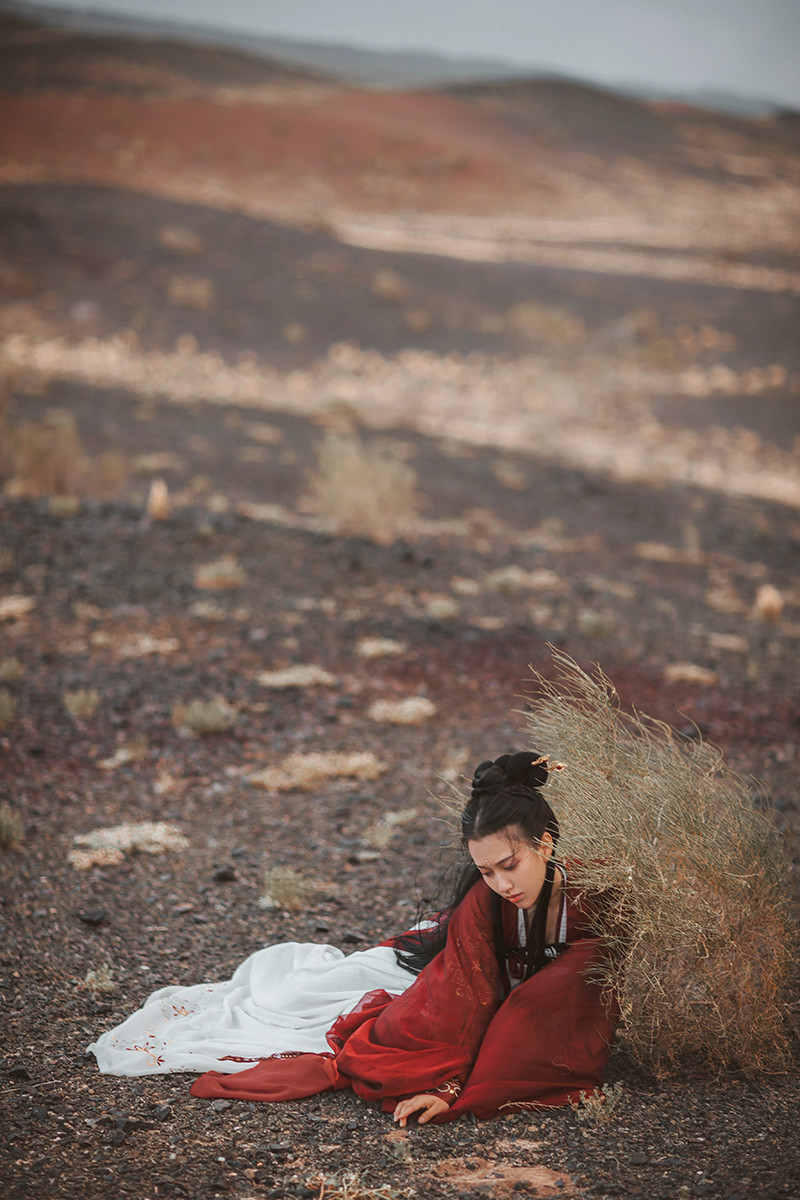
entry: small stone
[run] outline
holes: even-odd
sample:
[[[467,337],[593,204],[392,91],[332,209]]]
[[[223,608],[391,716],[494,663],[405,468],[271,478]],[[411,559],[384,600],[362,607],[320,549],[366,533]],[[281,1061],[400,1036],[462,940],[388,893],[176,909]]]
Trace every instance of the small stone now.
[[[643,1152],[637,1152],[629,1157],[628,1162],[631,1165],[644,1165],[649,1162],[649,1158],[647,1154]]]
[[[222,1112],[231,1107],[232,1101],[222,1098],[216,1098],[211,1103],[211,1107],[217,1112]]]
[[[122,1145],[126,1139],[127,1135],[126,1131],[123,1129],[117,1129],[113,1135],[111,1140],[111,1144],[116,1147]]]
[[[235,867],[231,864],[227,864],[214,871],[213,876],[214,881],[219,882],[231,882],[237,879],[237,873]]]
[[[153,1110],[153,1116],[157,1121],[162,1122],[171,1118],[173,1114],[171,1106],[167,1104],[159,1105]]]
[[[348,930],[342,936],[341,941],[346,944],[352,944],[367,941],[367,935],[358,931]]]
[[[91,908],[78,913],[79,919],[84,923],[92,927],[96,927],[103,923],[108,917],[108,911],[104,908]]]

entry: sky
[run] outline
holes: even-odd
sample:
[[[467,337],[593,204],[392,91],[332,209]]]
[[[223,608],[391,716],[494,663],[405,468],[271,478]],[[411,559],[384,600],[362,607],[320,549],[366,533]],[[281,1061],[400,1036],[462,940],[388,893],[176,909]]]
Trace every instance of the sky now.
[[[719,91],[766,100],[800,109],[800,0],[222,0],[54,0],[45,5],[126,17],[133,16],[221,30],[384,50],[425,50],[448,55],[498,59],[525,69],[570,75],[606,85],[641,86],[667,91]],[[34,8],[41,0],[28,0]]]

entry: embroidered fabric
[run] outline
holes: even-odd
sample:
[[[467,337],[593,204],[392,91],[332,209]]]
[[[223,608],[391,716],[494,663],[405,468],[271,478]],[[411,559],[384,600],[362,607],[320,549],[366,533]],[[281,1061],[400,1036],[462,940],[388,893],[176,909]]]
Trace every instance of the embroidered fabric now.
[[[346,955],[331,945],[285,943],[260,949],[242,963],[229,981],[166,987],[152,993],[141,1008],[89,1046],[102,1073],[130,1076],[179,1072],[237,1072],[273,1054],[328,1052],[327,1032],[338,1018],[354,1009],[366,994],[381,989],[392,995],[401,994],[416,976],[399,966],[391,946],[380,946]]]

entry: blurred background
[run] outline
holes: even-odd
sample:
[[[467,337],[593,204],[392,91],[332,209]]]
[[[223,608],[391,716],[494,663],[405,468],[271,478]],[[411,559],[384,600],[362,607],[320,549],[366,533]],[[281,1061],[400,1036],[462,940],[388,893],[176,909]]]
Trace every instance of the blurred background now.
[[[60,5],[2,4],[2,82],[0,279],[6,421],[39,420],[58,407],[86,460],[69,489],[143,499],[154,471],[186,502],[303,504],[312,449],[302,427],[252,435],[232,427],[243,409],[414,432],[535,455],[624,479],[664,480],[796,503],[800,379],[798,221],[800,10],[789,0],[705,4],[605,1],[469,3],[228,3],[77,1]],[[51,490],[21,448],[2,467],[12,495]],[[470,505],[455,481],[429,498],[430,515],[454,516]],[[167,403],[159,421],[131,421],[162,401]],[[204,406],[187,425],[186,402]]]

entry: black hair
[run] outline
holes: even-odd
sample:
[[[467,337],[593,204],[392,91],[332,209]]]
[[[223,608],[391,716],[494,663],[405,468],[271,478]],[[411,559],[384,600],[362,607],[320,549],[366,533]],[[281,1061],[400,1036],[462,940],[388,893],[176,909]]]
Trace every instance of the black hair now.
[[[548,772],[545,757],[534,751],[522,751],[483,762],[474,770],[470,797],[461,815],[461,848],[466,851],[468,842],[508,829],[516,829],[529,845],[538,846],[547,832],[555,845],[559,839],[559,827],[555,815],[539,789],[547,782]],[[422,970],[445,945],[450,915],[482,875],[470,858],[457,865],[450,899],[434,926],[404,935],[396,941],[396,954],[400,965],[416,973]],[[546,963],[545,940],[548,908],[552,892],[555,870],[552,854],[547,861],[544,883],[533,914],[525,952],[525,979]],[[505,964],[506,952],[500,897],[492,891],[491,902],[496,957],[502,970]]]

